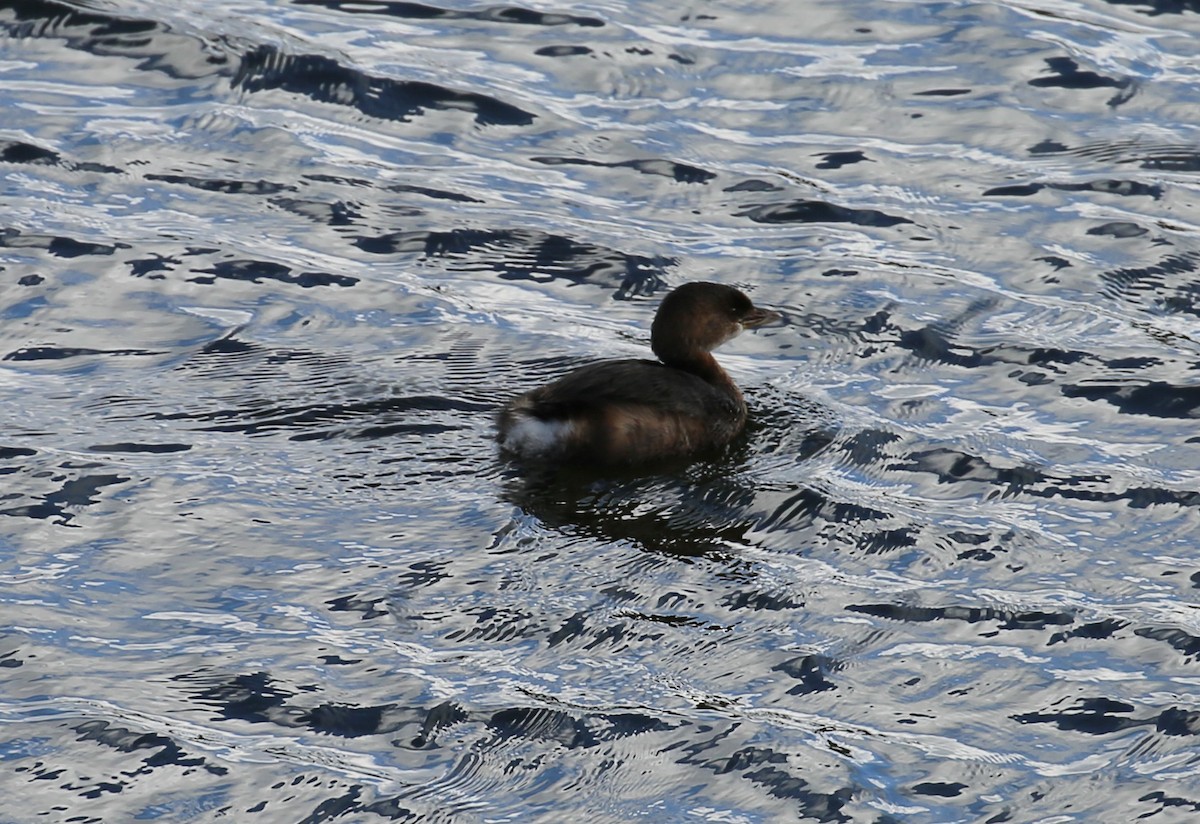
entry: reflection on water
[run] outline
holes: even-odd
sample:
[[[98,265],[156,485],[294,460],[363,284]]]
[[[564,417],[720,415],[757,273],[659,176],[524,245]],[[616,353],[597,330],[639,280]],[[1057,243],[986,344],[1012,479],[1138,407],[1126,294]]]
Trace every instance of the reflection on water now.
[[[1200,815],[1197,571],[1198,266],[1196,9],[1189,3],[978,4],[832,3],[513,6],[300,0],[270,4],[92,4],[24,0],[0,4],[0,198],[1,552],[3,773],[13,820],[177,821],[480,820],[1181,821]],[[645,357],[652,311],[672,285],[701,278],[734,284],[787,319],[721,351],[752,408],[748,430],[721,458],[639,474],[524,471],[496,455],[490,419],[503,400],[597,357]]]

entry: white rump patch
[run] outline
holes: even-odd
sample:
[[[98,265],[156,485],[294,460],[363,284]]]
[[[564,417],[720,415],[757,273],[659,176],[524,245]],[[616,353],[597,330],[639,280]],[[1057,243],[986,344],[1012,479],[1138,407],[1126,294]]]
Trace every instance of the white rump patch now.
[[[573,424],[567,420],[543,420],[518,411],[513,416],[513,423],[504,433],[501,442],[503,448],[516,454],[528,457],[545,456],[561,449],[573,433]]]

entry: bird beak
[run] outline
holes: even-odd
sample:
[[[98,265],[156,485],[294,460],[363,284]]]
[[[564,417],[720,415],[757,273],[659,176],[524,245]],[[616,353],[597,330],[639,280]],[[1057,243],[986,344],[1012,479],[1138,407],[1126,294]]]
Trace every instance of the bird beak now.
[[[741,324],[744,329],[755,329],[774,322],[782,320],[782,315],[777,312],[755,307],[741,319]]]

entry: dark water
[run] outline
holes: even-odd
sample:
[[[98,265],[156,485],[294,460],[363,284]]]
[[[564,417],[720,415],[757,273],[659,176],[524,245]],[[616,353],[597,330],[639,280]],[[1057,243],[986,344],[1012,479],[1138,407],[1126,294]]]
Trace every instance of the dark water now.
[[[1200,6],[1181,2],[628,2],[524,6],[323,0],[259,3],[0,3],[0,579],[1,821],[264,821],[1177,822],[1200,820]],[[652,308],[670,286],[696,278],[728,282],[786,313],[787,325],[738,338],[721,358],[747,390],[753,424],[725,459],[633,477],[525,477],[494,454],[489,418],[498,401],[587,359],[643,355]]]

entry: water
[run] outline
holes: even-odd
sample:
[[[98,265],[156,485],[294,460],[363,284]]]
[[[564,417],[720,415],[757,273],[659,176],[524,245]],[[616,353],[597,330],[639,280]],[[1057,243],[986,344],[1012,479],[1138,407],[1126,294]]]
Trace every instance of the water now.
[[[874,822],[1193,821],[1200,815],[1200,564],[1197,560],[1200,266],[1200,10],[1195,3],[617,2],[535,7],[304,0],[252,3],[0,3],[0,422],[2,821],[33,821],[777,821]],[[670,286],[699,278],[732,283],[786,314],[786,324],[737,339],[720,356],[747,392],[753,422],[725,458],[630,477],[527,475],[496,456],[489,419],[499,401],[593,358],[644,356],[653,307]]]

